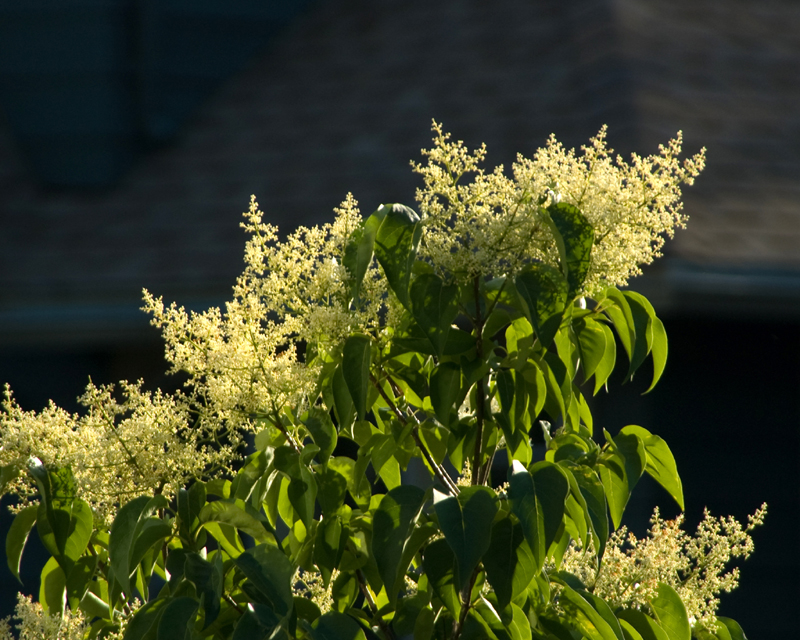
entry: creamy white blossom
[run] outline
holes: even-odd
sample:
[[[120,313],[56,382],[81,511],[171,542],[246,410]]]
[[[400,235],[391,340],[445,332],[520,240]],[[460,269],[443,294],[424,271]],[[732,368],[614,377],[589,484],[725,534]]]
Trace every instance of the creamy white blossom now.
[[[486,156],[485,144],[471,153],[461,141],[453,142],[438,123],[434,122],[434,148],[423,151],[428,164],[412,163],[414,170],[423,176],[424,186],[416,192],[425,231],[421,253],[444,273],[475,275],[513,274],[534,260],[557,266],[558,252],[543,206],[559,201],[577,206],[594,228],[594,244],[584,292],[591,295],[610,285],[625,285],[630,277],[640,273],[640,266],[657,258],[665,236],[672,236],[675,227],[684,226],[686,218],[681,212],[681,184],[690,185],[705,165],[704,150],[680,162],[681,132],[656,154],[644,158],[633,153],[629,164],[607,147],[605,126],[578,154],[574,149],[567,150],[553,136],[530,159],[519,155],[512,167],[512,177],[506,176],[501,165],[488,173],[480,166]]]

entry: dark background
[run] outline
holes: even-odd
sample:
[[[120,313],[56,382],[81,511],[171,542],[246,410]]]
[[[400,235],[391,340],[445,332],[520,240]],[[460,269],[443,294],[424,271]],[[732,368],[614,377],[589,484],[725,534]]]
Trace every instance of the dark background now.
[[[595,423],[613,433],[626,424],[639,424],[664,437],[673,449],[685,487],[688,528],[694,528],[704,508],[743,519],[765,500],[771,506],[765,526],[755,532],[756,552],[742,567],[742,587],[723,598],[720,613],[740,620],[750,638],[788,637],[800,563],[797,547],[800,386],[800,34],[800,6],[788,2],[731,0],[495,0],[391,0],[239,1],[234,6],[220,0],[42,0],[23,3],[0,0],[0,382],[9,382],[23,408],[39,409],[50,399],[71,410],[90,375],[95,384],[144,377],[150,387],[169,388],[159,337],[139,308],[141,287],[195,309],[223,303],[240,268],[244,237],[237,224],[253,192],[272,221],[285,229],[323,221],[351,189],[367,215],[382,201],[412,202],[418,181],[406,163],[428,144],[431,117],[471,145],[487,142],[489,164],[510,163],[517,151],[529,154],[553,132],[568,146],[580,145],[607,122],[610,144],[621,152],[649,152],[683,128],[688,153],[708,146],[708,169],[685,194],[690,226],[667,245],[667,255],[632,284],[655,304],[670,336],[670,356],[662,382],[645,397],[646,373],[620,388],[618,380],[594,401]],[[655,503],[670,517],[676,509],[658,488],[643,483],[627,518],[640,535]],[[41,558],[32,539],[23,562],[23,592],[37,594]],[[11,613],[18,586],[8,572],[0,581],[0,617]]]

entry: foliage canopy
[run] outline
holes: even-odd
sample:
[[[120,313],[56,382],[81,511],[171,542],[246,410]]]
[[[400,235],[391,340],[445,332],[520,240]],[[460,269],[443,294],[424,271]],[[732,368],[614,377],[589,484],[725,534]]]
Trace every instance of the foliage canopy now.
[[[52,557],[43,570],[39,605],[22,599],[18,611],[23,633],[76,637],[356,640],[360,639],[623,640],[745,637],[735,622],[715,616],[717,593],[735,586],[736,575],[723,573],[727,559],[751,553],[749,530],[764,517],[760,510],[744,530],[736,521],[707,517],[695,539],[655,514],[649,539],[626,538],[620,526],[632,490],[647,473],[683,508],[683,490],[675,461],[665,440],[637,425],[595,440],[590,397],[605,388],[622,349],[629,379],[650,359],[653,389],[664,369],[668,351],[665,327],[643,295],[619,288],[657,255],[666,235],[684,223],[679,190],[703,169],[703,153],[679,162],[680,135],[650,157],[624,162],[605,147],[605,129],[577,154],[552,139],[530,159],[519,157],[511,172],[481,170],[485,148],[472,152],[434,125],[434,146],[414,169],[424,181],[417,195],[419,213],[401,204],[384,204],[364,220],[350,194],[327,225],[299,229],[280,242],[253,199],[243,225],[249,234],[243,271],[225,308],[192,314],[145,293],[145,306],[164,336],[172,369],[188,374],[187,387],[177,394],[146,393],[140,384],[87,388],[84,415],[70,415],[53,405],[38,414],[21,410],[7,390],[2,419],[2,486],[22,499],[6,543],[10,571],[18,577],[23,548],[33,527]],[[547,449],[533,447],[531,436],[540,429]],[[492,475],[507,467],[504,482]]]

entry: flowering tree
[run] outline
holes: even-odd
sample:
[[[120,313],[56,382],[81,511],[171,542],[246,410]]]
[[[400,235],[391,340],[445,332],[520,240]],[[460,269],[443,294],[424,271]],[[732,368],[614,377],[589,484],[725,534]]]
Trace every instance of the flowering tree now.
[[[434,146],[414,168],[424,182],[417,194],[419,214],[402,204],[385,204],[364,220],[350,194],[327,225],[299,229],[281,242],[252,199],[246,221],[245,268],[226,307],[193,314],[145,293],[145,307],[163,333],[172,369],[189,377],[183,392],[170,395],[143,392],[141,383],[87,388],[84,414],[73,416],[52,405],[38,414],[21,410],[7,390],[0,432],[3,491],[20,497],[6,546],[10,571],[18,577],[23,548],[33,526],[52,557],[44,568],[38,604],[22,598],[17,613],[23,638],[144,638],[473,639],[683,640],[745,638],[736,622],[715,615],[718,594],[736,586],[737,573],[725,573],[728,560],[751,553],[750,529],[764,518],[760,509],[745,528],[732,519],[705,518],[693,538],[655,513],[648,538],[638,540],[619,527],[632,490],[643,473],[651,475],[682,508],[682,485],[667,443],[641,426],[627,426],[598,444],[586,394],[605,388],[622,346],[631,376],[650,357],[655,385],[664,369],[668,346],[664,326],[644,296],[617,289],[657,256],[666,236],[683,223],[679,186],[691,183],[704,166],[703,152],[680,162],[680,135],[652,157],[612,158],[603,130],[578,154],[552,139],[530,159],[519,157],[510,175],[481,169],[485,148],[472,152],[434,125]],[[544,459],[534,454],[529,433],[541,428],[547,447]],[[403,483],[403,474],[413,462],[429,479]],[[507,466],[507,482],[493,484],[492,469]]]

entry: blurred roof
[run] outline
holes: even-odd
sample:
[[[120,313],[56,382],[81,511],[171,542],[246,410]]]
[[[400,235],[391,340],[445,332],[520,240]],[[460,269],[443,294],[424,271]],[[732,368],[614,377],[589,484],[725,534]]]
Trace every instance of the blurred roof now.
[[[566,145],[579,145],[608,122],[609,141],[619,151],[649,153],[682,128],[687,152],[708,147],[708,168],[684,199],[691,221],[643,283],[671,309],[727,310],[733,305],[758,304],[776,313],[800,313],[800,21],[800,4],[779,1],[635,0],[562,2],[558,0],[428,1],[317,0],[272,40],[272,44],[197,109],[174,140],[145,154],[118,182],[93,190],[46,187],[20,151],[20,139],[7,121],[0,120],[0,339],[109,339],[146,330],[146,318],[136,310],[142,286],[193,307],[223,300],[240,269],[244,237],[237,223],[253,192],[272,221],[287,229],[324,220],[350,190],[368,213],[383,201],[412,201],[417,179],[407,164],[428,142],[431,117],[471,145],[487,142],[490,164],[511,162],[517,151],[530,154],[553,131]]]

